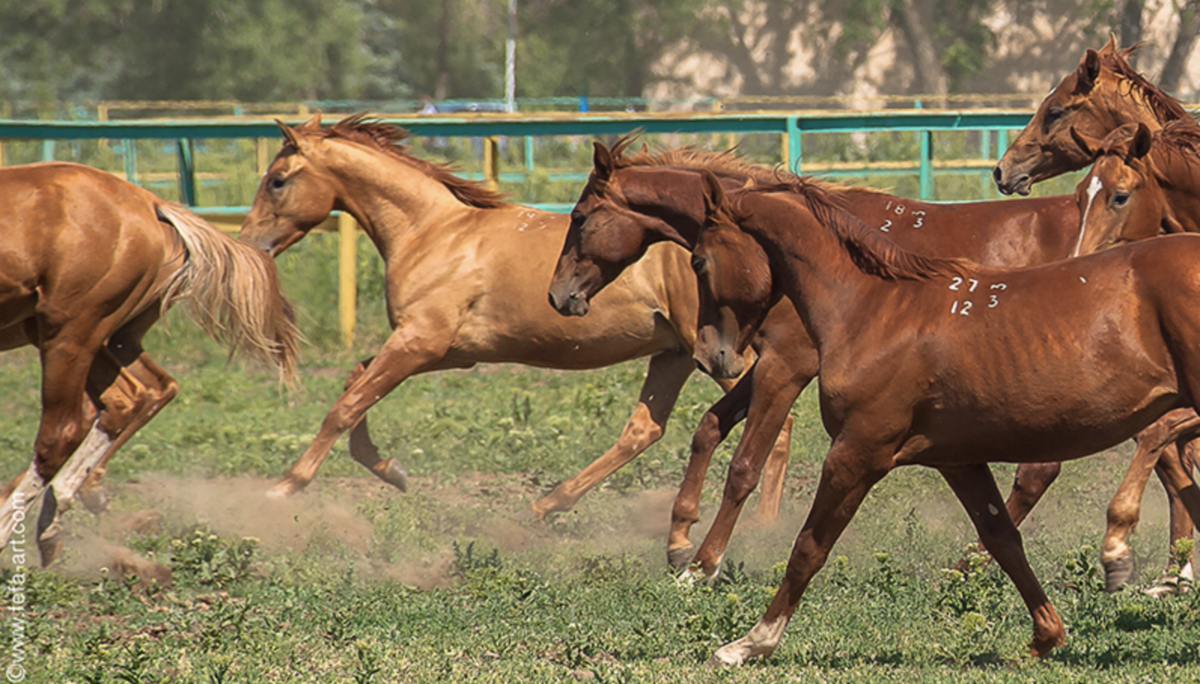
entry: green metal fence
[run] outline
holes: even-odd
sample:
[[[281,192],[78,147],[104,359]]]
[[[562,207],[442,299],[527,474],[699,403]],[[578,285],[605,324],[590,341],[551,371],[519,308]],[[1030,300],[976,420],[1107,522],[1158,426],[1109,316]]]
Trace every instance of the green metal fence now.
[[[402,126],[416,137],[472,137],[492,141],[505,136],[525,139],[527,167],[533,169],[532,139],[542,136],[619,136],[639,129],[647,134],[777,134],[780,140],[780,160],[797,172],[807,171],[801,141],[806,134],[897,131],[912,132],[919,136],[919,155],[914,165],[919,178],[919,198],[932,199],[935,173],[988,172],[996,154],[1006,149],[1008,131],[1022,129],[1032,114],[1027,110],[915,110],[849,111],[783,114],[778,112],[545,114],[535,115],[513,114],[416,115],[408,117],[388,117],[383,120]],[[41,140],[41,159],[54,159],[56,141],[108,139],[126,141],[122,147],[125,177],[136,178],[138,162],[133,141],[153,139],[173,142],[176,150],[179,196],[185,204],[196,204],[196,158],[194,140],[280,138],[273,120],[222,119],[218,120],[189,120],[45,121],[0,120],[0,140]],[[977,158],[939,164],[933,157],[933,136],[944,131],[983,131]],[[864,165],[851,169],[822,168],[822,175],[871,175],[895,170]],[[495,165],[485,165],[484,176],[494,181],[499,178]],[[227,207],[221,208],[236,214],[245,208]]]

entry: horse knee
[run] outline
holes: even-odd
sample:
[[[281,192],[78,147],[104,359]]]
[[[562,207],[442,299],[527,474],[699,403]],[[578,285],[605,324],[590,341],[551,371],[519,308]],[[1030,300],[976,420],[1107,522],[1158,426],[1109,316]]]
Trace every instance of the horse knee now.
[[[755,489],[759,483],[762,469],[757,467],[747,459],[735,458],[730,464],[725,488],[726,498],[736,502],[743,502]]]
[[[692,437],[691,450],[693,454],[702,453],[712,453],[723,439],[718,418],[712,412],[706,412],[702,417]]]
[[[1061,471],[1061,463],[1037,463],[1035,464],[1022,464],[1018,469],[1014,479],[1013,490],[1023,495],[1035,495],[1039,496],[1054,482]]]

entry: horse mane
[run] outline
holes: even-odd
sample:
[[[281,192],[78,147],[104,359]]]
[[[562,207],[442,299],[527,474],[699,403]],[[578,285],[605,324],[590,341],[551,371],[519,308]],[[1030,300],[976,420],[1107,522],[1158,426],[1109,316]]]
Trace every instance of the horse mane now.
[[[844,197],[829,192],[822,182],[796,176],[773,185],[755,186],[742,191],[734,201],[733,210],[736,218],[747,218],[752,213],[740,202],[746,195],[780,193],[796,196],[802,200],[817,220],[833,232],[856,266],[865,273],[889,280],[926,280],[937,277],[963,275],[972,262],[966,260],[926,256],[907,251],[869,227],[860,219],[847,210]]]
[[[882,193],[882,190],[833,182],[809,176],[801,176],[783,169],[782,164],[771,167],[750,163],[739,156],[736,147],[716,152],[686,146],[652,152],[644,147],[639,151],[629,154],[625,152],[638,136],[639,131],[622,136],[614,143],[610,150],[615,168],[620,169],[634,167],[666,167],[707,170],[719,177],[748,180],[750,185],[776,185],[780,183],[799,182],[822,188],[827,194],[839,196],[845,193],[856,192]]]
[[[1160,89],[1132,67],[1128,61],[1128,56],[1142,46],[1140,42],[1124,49],[1102,50],[1098,52],[1100,63],[1126,82],[1131,91],[1135,89],[1143,96],[1160,122],[1184,120],[1194,123],[1195,119],[1183,106],[1179,101]]]
[[[340,139],[363,145],[400,159],[416,168],[443,185],[461,202],[471,207],[485,209],[501,208],[510,205],[505,194],[489,190],[478,182],[462,178],[455,174],[456,169],[452,165],[436,163],[411,155],[405,141],[411,136],[408,131],[399,126],[368,118],[366,114],[358,113],[344,118],[327,128],[321,129],[319,135],[327,139]]]
[[[1163,145],[1168,153],[1175,152],[1180,153],[1188,157],[1187,161],[1194,166],[1200,165],[1200,127],[1193,124],[1189,121],[1178,120],[1169,122],[1161,129],[1154,133],[1154,137]]]

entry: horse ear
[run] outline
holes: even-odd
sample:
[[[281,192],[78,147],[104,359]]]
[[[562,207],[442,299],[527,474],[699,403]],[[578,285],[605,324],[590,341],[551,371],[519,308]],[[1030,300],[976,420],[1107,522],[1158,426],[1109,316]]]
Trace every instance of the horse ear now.
[[[275,119],[275,122],[283,135],[287,143],[291,145],[298,150],[300,149],[300,144],[296,131],[279,119]]]
[[[1152,143],[1152,134],[1148,127],[1143,123],[1139,122],[1133,136],[1128,154],[1130,159],[1140,159],[1149,153]]]
[[[715,215],[725,202],[725,195],[724,190],[716,176],[712,172],[707,169],[702,169],[701,173],[702,187],[704,197],[706,217]]]
[[[1096,157],[1096,152],[1099,148],[1101,141],[1086,136],[1078,132],[1074,126],[1070,126],[1070,133],[1073,140],[1080,149],[1084,152],[1087,157],[1092,158]]]
[[[1101,53],[1115,53],[1118,49],[1117,38],[1114,32],[1110,32],[1109,38],[1106,44],[1100,50]]]
[[[594,171],[598,179],[605,180],[611,178],[614,170],[614,164],[612,155],[609,149],[600,141],[594,141],[594,153],[593,157]]]
[[[320,110],[317,110],[309,120],[299,127],[307,131],[312,132],[320,131],[322,124],[322,115]]]
[[[1088,49],[1083,60],[1080,65],[1077,74],[1076,92],[1083,93],[1090,92],[1099,76],[1101,71],[1100,56],[1095,50]]]

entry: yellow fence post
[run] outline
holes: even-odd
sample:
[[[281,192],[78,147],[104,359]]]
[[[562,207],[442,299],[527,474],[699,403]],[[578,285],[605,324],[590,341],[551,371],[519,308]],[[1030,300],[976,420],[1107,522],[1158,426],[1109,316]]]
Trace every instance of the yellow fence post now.
[[[484,145],[483,148],[484,155],[483,162],[483,173],[486,187],[493,191],[499,191],[499,165],[498,138],[494,136],[483,138]]]
[[[348,212],[342,211],[338,216],[339,250],[339,312],[340,326],[346,348],[353,347],[356,317],[356,258],[357,224],[355,220]]]
[[[256,148],[256,168],[257,176],[261,179],[266,172],[272,159],[270,155],[270,140],[266,138],[257,138],[255,142]]]

